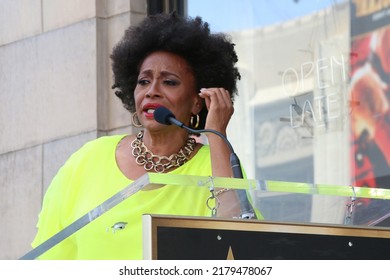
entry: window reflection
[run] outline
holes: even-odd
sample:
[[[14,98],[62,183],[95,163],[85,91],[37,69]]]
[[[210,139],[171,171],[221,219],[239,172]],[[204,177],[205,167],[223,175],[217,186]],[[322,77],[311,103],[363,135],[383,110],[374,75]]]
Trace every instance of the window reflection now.
[[[193,16],[199,15],[209,22],[212,30],[229,32],[238,52],[239,60],[238,66],[243,77],[240,82],[235,114],[230,125],[229,137],[235,148],[249,177],[261,180],[316,183],[333,185],[381,188],[390,188],[390,128],[389,102],[390,58],[390,8],[379,1],[287,1],[212,1],[188,0],[188,15]],[[339,223],[344,223],[346,208],[350,198],[331,196],[302,196],[290,193],[256,196],[256,202],[269,219],[282,219]],[[390,212],[390,203],[385,200],[365,199],[356,200],[353,224],[376,224]],[[291,207],[291,203],[296,203],[297,209]],[[281,214],[291,210],[290,215]]]

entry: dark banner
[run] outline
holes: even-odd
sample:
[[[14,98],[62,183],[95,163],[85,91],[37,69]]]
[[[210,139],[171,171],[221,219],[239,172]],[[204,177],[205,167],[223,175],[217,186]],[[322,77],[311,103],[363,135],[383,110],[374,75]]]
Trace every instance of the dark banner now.
[[[388,249],[390,245],[390,238],[379,238],[364,236],[322,234],[318,234],[286,232],[272,232],[229,230],[190,228],[159,227],[157,231],[158,257],[159,260],[260,260],[367,260],[372,259],[379,260],[388,259],[389,255]]]
[[[351,165],[352,181],[355,186],[378,188],[390,188],[390,53],[390,1],[353,0],[351,4],[351,36],[350,91],[351,113]],[[357,200],[354,222],[358,224],[374,224],[379,222],[390,213],[390,201],[375,201],[367,199]]]

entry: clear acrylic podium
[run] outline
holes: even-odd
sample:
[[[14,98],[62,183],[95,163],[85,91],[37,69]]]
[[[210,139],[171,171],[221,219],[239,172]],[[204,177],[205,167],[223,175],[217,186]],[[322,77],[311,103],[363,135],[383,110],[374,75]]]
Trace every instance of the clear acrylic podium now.
[[[377,239],[382,243],[386,241],[390,249],[390,228],[378,226],[374,227],[367,225],[353,225],[354,204],[357,199],[367,199],[385,201],[390,199],[390,190],[362,188],[347,186],[336,186],[301,183],[229,178],[147,173],[98,206],[94,208],[64,229],[25,255],[20,259],[35,259],[48,250],[63,240],[108,211],[135,193],[141,191],[147,191],[151,189],[164,187],[166,185],[174,185],[186,188],[207,188],[210,192],[217,188],[227,188],[247,191],[254,207],[258,209],[257,201],[263,196],[269,196],[290,193],[308,196],[312,199],[311,219],[307,221],[274,221],[265,215],[263,220],[246,220],[230,218],[225,219],[198,217],[188,217],[195,224],[195,221],[207,224],[225,220],[225,226],[230,224],[227,229],[233,225],[235,229],[240,231],[249,225],[258,226],[268,224],[267,232],[271,233],[277,222],[277,228],[285,228],[290,232],[303,233],[313,233],[325,236],[330,234],[329,229],[323,226],[314,225],[320,223],[332,225],[332,232],[337,232],[336,236],[344,235],[339,232],[347,223],[349,236],[367,237]],[[153,219],[145,216],[145,223],[149,222],[149,229],[145,229],[145,241],[150,245],[145,244],[145,258],[153,258],[151,241],[156,241],[150,226]],[[388,216],[375,217],[374,212],[372,221],[377,221],[376,226]],[[324,207],[324,200],[333,207]],[[308,232],[303,229],[316,228]],[[169,217],[170,220],[174,221],[176,217]]]
[[[363,225],[353,225],[354,204],[361,199],[368,199],[376,201],[385,201],[390,199],[390,191],[386,189],[377,189],[289,182],[251,180],[247,179],[215,178],[188,176],[168,176],[162,175],[161,180],[167,180],[166,183],[177,184],[184,187],[206,187],[211,189],[217,187],[248,190],[254,207],[261,196],[276,196],[286,194],[298,194],[306,196],[312,200],[311,216],[309,221],[283,221],[283,217],[279,221],[269,220],[266,215],[263,220],[228,219],[214,218],[153,215],[143,215],[144,235],[143,239],[144,259],[351,259],[389,259],[390,239],[390,228],[379,226],[389,215],[385,214],[369,213],[371,224]],[[323,206],[330,205],[332,209]]]

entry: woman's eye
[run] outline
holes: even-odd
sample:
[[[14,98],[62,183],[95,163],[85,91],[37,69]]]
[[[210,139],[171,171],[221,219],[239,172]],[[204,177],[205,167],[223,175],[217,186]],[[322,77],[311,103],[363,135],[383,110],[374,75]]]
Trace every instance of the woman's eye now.
[[[140,85],[145,85],[149,83],[149,81],[145,79],[139,79],[137,83]]]
[[[180,83],[174,80],[165,80],[164,83],[171,86],[175,86],[179,84]]]

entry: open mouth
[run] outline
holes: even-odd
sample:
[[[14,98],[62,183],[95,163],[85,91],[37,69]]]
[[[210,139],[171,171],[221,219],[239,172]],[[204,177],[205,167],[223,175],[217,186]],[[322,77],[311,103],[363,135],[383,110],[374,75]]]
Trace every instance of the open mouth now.
[[[156,104],[148,104],[143,107],[143,109],[144,115],[148,118],[154,118],[154,113],[157,108],[161,106],[162,105]]]

